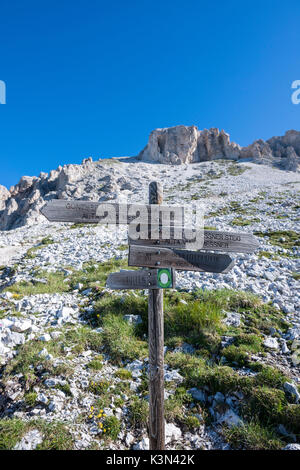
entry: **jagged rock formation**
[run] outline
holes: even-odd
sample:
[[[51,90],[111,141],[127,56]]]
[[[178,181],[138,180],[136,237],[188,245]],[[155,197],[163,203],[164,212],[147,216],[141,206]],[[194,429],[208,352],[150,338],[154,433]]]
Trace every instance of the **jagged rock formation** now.
[[[0,230],[8,230],[22,226],[27,224],[32,225],[45,220],[39,211],[47,200],[56,199],[78,199],[104,201],[110,199],[115,199],[120,191],[131,188],[130,182],[122,177],[118,177],[118,172],[113,168],[107,168],[99,162],[93,162],[92,159],[85,159],[81,165],[77,165],[69,164],[51,171],[50,173],[42,173],[37,177],[23,176],[18,184],[3,192],[3,200],[4,204],[0,213]]]
[[[0,214],[1,216],[1,212],[5,209],[5,203],[8,198],[10,195],[10,194],[6,187],[0,185]]]
[[[262,140],[258,140],[247,147],[242,148],[237,144],[230,141],[230,135],[221,130],[215,128],[198,130],[196,126],[176,126],[171,128],[157,129],[151,132],[148,143],[138,156],[139,160],[175,164],[199,162],[215,159],[250,159],[255,163],[275,165],[285,170],[296,171],[300,162],[300,132],[293,130],[287,131],[283,137],[273,137],[266,142]]]
[[[169,163],[173,164],[188,163],[218,159],[239,159],[241,147],[234,142],[230,142],[229,134],[214,128],[207,130],[199,131],[196,126],[184,126],[182,125],[169,128],[161,129],[157,129],[151,132],[147,146],[143,149],[139,155],[139,159],[146,161],[156,161],[162,163]]]

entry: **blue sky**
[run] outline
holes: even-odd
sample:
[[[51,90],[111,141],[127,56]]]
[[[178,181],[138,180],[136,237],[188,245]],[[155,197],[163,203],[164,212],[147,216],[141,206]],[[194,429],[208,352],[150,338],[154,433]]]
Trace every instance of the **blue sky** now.
[[[300,105],[293,105],[291,99],[291,83],[300,78],[300,0],[221,1],[173,0],[116,0],[112,2],[99,0],[1,1],[0,3],[0,80],[5,81],[7,88],[7,103],[0,106],[0,154],[1,162],[0,183],[9,186],[16,183],[22,175],[38,175],[40,171],[49,171],[60,164],[81,162],[82,158],[91,156],[95,159],[114,156],[136,155],[145,145],[152,129],[180,124],[196,125],[200,128],[219,127],[230,133],[232,139],[244,146],[259,138],[267,139],[274,135],[281,135],[289,128],[300,130]]]

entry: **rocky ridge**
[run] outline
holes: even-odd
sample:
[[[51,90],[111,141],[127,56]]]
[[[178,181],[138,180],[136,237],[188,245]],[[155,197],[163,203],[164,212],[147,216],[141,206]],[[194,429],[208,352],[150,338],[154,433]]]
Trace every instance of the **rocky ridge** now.
[[[99,201],[114,200],[124,196],[138,194],[144,181],[143,174],[143,163],[162,163],[167,173],[169,164],[191,164],[199,162],[219,160],[238,161],[250,160],[254,163],[274,166],[284,170],[296,172],[299,167],[300,155],[300,132],[291,130],[282,137],[274,137],[266,142],[262,140],[258,140],[251,145],[243,148],[231,141],[229,135],[224,132],[214,128],[207,130],[199,131],[196,126],[177,126],[170,128],[154,130],[150,135],[148,144],[137,158],[124,158],[94,161],[90,158],[84,159],[81,165],[69,164],[47,173],[42,173],[37,177],[23,176],[19,182],[8,191],[5,187],[0,186],[0,230],[9,230],[26,225],[30,225],[42,222],[44,217],[40,214],[40,209],[49,199],[78,199]],[[154,175],[156,170],[148,165],[146,175],[152,170]]]
[[[200,130],[195,126],[184,126],[182,125],[169,128],[157,129],[151,132],[147,146],[139,153],[139,159],[146,161],[153,161],[173,164],[190,163],[220,159],[239,160],[248,159],[256,163],[275,165],[280,168],[291,171],[297,171],[300,161],[300,132],[293,130],[287,131],[283,137],[274,137],[266,141],[262,140],[257,140],[252,144],[246,147],[241,147],[237,143],[231,142],[229,134],[222,130],[215,128]]]

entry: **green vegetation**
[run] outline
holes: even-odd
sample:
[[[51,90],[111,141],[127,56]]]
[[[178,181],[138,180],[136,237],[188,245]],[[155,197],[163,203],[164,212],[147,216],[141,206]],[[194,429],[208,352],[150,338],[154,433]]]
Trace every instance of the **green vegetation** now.
[[[284,393],[283,383],[290,379],[275,368],[254,361],[253,354],[264,357],[263,334],[270,334],[271,327],[284,332],[290,327],[283,313],[269,304],[264,304],[260,298],[251,293],[225,289],[213,291],[196,290],[191,292],[170,289],[165,291],[164,298],[165,326],[165,342],[169,349],[164,361],[183,376],[183,382],[178,386],[168,381],[166,385],[170,394],[165,403],[166,421],[176,423],[187,430],[196,431],[199,426],[198,414],[209,421],[210,415],[206,406],[201,403],[191,409],[190,405],[193,400],[187,390],[193,387],[209,390],[210,395],[220,392],[227,394],[238,392],[243,393],[239,412],[244,420],[245,426],[223,431],[233,448],[257,449],[262,448],[270,449],[283,447],[281,439],[276,433],[277,424],[284,424],[289,433],[300,434],[300,424],[299,405],[294,405],[291,398]],[[144,369],[138,391],[143,398],[139,398],[130,388],[131,372],[126,369],[126,362],[148,357],[148,346],[146,340],[148,330],[147,299],[142,290],[116,296],[94,288],[93,293],[93,311],[82,313],[90,326],[76,328],[68,326],[63,328],[58,339],[47,342],[47,351],[56,358],[65,357],[66,349],[71,360],[77,355],[89,349],[97,352],[97,356],[90,360],[86,367],[92,371],[102,370],[104,359],[100,352],[108,354],[111,362],[119,366],[112,381],[90,379],[88,390],[94,394],[94,406],[101,411],[97,416],[92,412],[88,418],[99,421],[101,439],[116,439],[120,431],[120,424],[116,417],[105,417],[102,410],[111,404],[113,397],[116,407],[128,406],[130,424],[137,428],[146,428],[148,418],[148,401],[144,398],[148,393],[148,378]],[[73,370],[69,370],[68,360],[54,368],[52,362],[38,355],[45,343],[34,340],[18,347],[18,354],[4,367],[3,376],[4,383],[11,375],[20,373],[24,375],[25,389],[24,403],[27,407],[34,406],[36,397],[33,386],[39,383],[41,376],[72,374]],[[106,276],[98,265],[89,264],[85,269],[85,276],[86,286],[91,286],[99,272]],[[228,326],[223,322],[226,312],[238,312],[241,316],[241,323],[238,327]],[[185,342],[195,347],[193,354],[172,351]],[[140,315],[142,322],[136,325],[127,322],[122,318],[126,314]],[[240,374],[233,367],[246,367],[256,373],[250,376]],[[69,397],[71,392],[68,383],[62,387],[57,387]],[[232,344],[224,347],[223,336],[231,336]],[[94,327],[102,327],[102,333],[94,332]],[[61,442],[53,447],[65,445]]]
[[[54,242],[51,238],[47,237],[45,238],[44,238],[36,245],[28,250],[25,256],[25,258],[29,259],[33,259],[36,255],[36,252],[41,249],[48,245],[53,244]]]
[[[132,372],[126,369],[120,369],[115,372],[116,377],[117,377],[123,380],[130,380],[132,377]]]
[[[101,380],[97,382],[91,381],[88,388],[90,392],[96,395],[102,395],[106,393],[111,384],[107,381],[105,380]]]
[[[137,427],[145,427],[147,426],[149,411],[149,405],[147,401],[143,399],[139,399],[138,397],[134,396],[133,397],[129,405],[130,417],[130,421],[132,426]]]
[[[250,167],[245,166],[241,166],[236,163],[232,163],[227,169],[227,173],[231,175],[232,176],[238,176],[242,174],[246,171],[250,169]]]
[[[67,382],[66,384],[57,384],[55,388],[61,391],[66,395],[70,397],[74,396],[73,395],[71,391],[70,386]]]
[[[114,416],[110,416],[105,419],[103,423],[103,428],[105,431],[105,437],[111,440],[116,440],[121,429],[121,425],[119,420]]]
[[[103,357],[104,356],[100,355],[96,358],[95,358],[88,363],[87,367],[90,369],[98,371],[102,369],[103,367]]]
[[[123,360],[132,360],[146,357],[148,348],[146,342],[139,339],[136,334],[134,326],[123,320],[123,318],[115,315],[107,315],[103,321],[103,326],[104,330],[103,335],[103,343],[107,351],[111,358],[111,361],[116,364],[121,364]]]
[[[124,251],[128,250],[128,245],[126,244],[122,244],[118,246],[118,250],[120,251]]]
[[[27,390],[29,390],[38,380],[36,368],[42,365],[44,368],[44,372],[48,372],[54,375],[58,375],[62,374],[66,376],[73,374],[73,369],[66,363],[53,367],[52,363],[43,356],[38,355],[45,345],[43,341],[32,340],[18,347],[18,353],[7,365],[4,374],[4,379],[7,380],[11,374],[23,374]],[[65,357],[65,347],[72,347],[75,353],[90,349],[98,351],[101,345],[101,335],[86,327],[80,327],[76,329],[74,328],[64,330],[58,341],[50,340],[47,344],[47,352],[55,357]]]
[[[185,418],[185,422],[184,423],[190,431],[194,431],[198,429],[200,425],[200,423],[199,419],[195,416],[190,415]]]
[[[70,268],[69,270],[71,274],[66,275],[65,271],[50,272],[38,271],[35,274],[36,277],[45,279],[46,283],[39,282],[34,279],[31,281],[20,281],[5,289],[5,291],[8,291],[19,296],[26,296],[40,294],[45,294],[71,292],[79,282],[83,285],[83,289],[91,288],[100,289],[105,286],[108,274],[119,270],[127,266],[127,260],[123,259],[116,259],[114,258],[106,262],[102,263],[89,262],[84,265],[82,271],[75,271]]]
[[[281,450],[284,446],[284,442],[282,442],[273,430],[269,428],[261,426],[259,423],[251,422],[242,426],[236,426],[224,429],[224,435],[227,439],[233,449],[240,450]]]
[[[300,246],[300,234],[295,231],[269,231],[263,232],[257,231],[259,232],[254,232],[254,235],[262,237],[267,237],[268,241],[273,245],[278,246],[285,249],[290,249]]]
[[[239,218],[236,218],[231,221],[231,225],[238,226],[244,226],[251,225],[254,223],[260,222],[260,219],[256,217],[256,218],[249,219],[245,219],[241,217],[237,217]]]
[[[38,445],[37,450],[73,450],[73,439],[68,429],[66,423],[54,422],[48,423],[41,420],[24,421],[14,418],[12,419],[4,419],[0,420],[0,450],[12,450],[25,434],[31,430],[36,429],[40,431],[43,437],[43,441],[42,444]]]
[[[165,417],[168,422],[176,422],[180,424],[186,424],[186,415],[185,411],[184,406],[188,404],[192,401],[191,395],[189,395],[184,387],[177,387],[174,394],[170,395],[170,396],[165,402]]]
[[[33,407],[35,406],[37,398],[37,393],[35,392],[30,392],[26,394],[25,393],[24,399],[26,406]]]
[[[258,258],[264,258],[262,257],[266,258],[276,260],[279,258],[278,255],[274,254],[274,253],[262,250],[260,250],[257,254]]]

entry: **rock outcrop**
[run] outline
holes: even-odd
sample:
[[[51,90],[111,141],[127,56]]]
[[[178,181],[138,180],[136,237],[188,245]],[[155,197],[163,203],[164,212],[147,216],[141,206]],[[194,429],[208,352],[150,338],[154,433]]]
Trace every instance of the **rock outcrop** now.
[[[18,184],[3,192],[3,198],[1,201],[1,196],[2,192],[0,192],[0,201],[3,205],[0,211],[0,230],[9,230],[25,225],[32,225],[44,221],[44,216],[40,214],[40,209],[45,203],[45,201],[53,199],[78,199],[104,201],[110,199],[115,199],[120,191],[128,187],[128,181],[124,183],[124,178],[120,178],[114,168],[110,168],[108,172],[100,162],[94,162],[90,159],[85,159],[81,165],[66,165],[53,170],[49,173],[42,173],[37,177],[23,176]]]
[[[241,147],[237,144],[230,141],[230,135],[221,130],[215,128],[200,130],[195,126],[184,126],[182,125],[169,128],[157,129],[151,132],[148,143],[144,149],[139,154],[138,158],[143,161],[176,164],[198,162],[219,159],[230,159],[234,160],[247,159],[259,164],[265,164],[274,165],[285,170],[296,171],[300,163],[300,132],[293,130],[287,131],[285,135],[281,137],[274,137],[266,141],[262,140],[258,140],[246,147]]]
[[[176,164],[198,162],[216,159],[239,159],[241,147],[234,142],[230,142],[229,134],[214,128],[207,130],[199,131],[196,126],[184,126],[182,125],[169,128],[157,129],[151,132],[147,146],[141,152],[138,158],[145,161],[156,161],[162,163],[167,163]]]
[[[0,185],[0,214],[1,216],[1,212],[5,209],[5,203],[8,198],[10,195],[10,194],[6,187]]]

